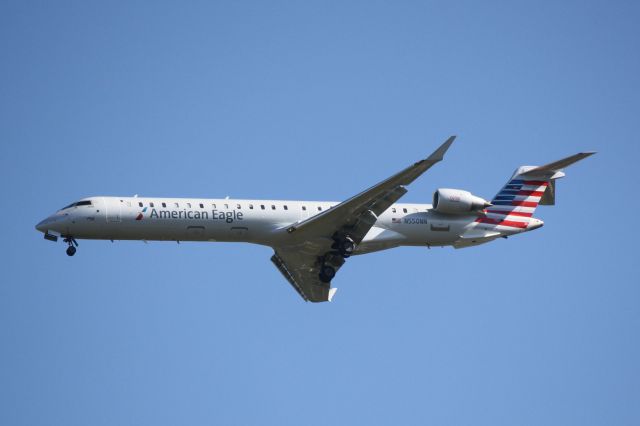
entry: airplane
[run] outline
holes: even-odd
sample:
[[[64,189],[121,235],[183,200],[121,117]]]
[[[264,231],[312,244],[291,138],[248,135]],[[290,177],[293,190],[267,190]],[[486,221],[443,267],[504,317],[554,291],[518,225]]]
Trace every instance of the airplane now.
[[[582,152],[542,166],[520,166],[491,202],[464,190],[440,188],[435,191],[432,204],[396,203],[408,191],[406,187],[443,158],[456,136],[451,136],[427,158],[417,162],[385,180],[342,202],[143,197],[121,197],[99,196],[84,198],[68,205],[38,223],[36,229],[44,233],[44,239],[56,242],[60,236],[67,245],[67,256],[76,254],[79,239],[165,241],[245,242],[269,246],[274,250],[271,260],[283,276],[305,301],[318,302],[331,301],[337,289],[330,284],[348,257],[403,246],[449,246],[460,248],[475,246],[541,228],[543,221],[533,217],[537,205],[554,205],[556,180],[565,176],[562,169],[595,153]]]

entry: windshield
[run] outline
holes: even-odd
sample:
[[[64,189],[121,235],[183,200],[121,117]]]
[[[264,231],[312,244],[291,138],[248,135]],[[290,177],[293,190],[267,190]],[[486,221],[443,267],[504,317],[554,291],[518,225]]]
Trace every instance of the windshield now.
[[[75,202],[69,205],[62,208],[61,210],[70,209],[68,208],[83,206],[89,206],[92,204],[90,200],[85,200],[83,201]]]

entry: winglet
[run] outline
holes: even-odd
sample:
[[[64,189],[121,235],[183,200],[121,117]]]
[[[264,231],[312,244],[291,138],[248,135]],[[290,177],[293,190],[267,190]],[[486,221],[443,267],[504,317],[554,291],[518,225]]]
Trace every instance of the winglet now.
[[[337,288],[333,287],[335,288],[330,288],[328,294],[328,301],[331,302],[337,290]]]
[[[444,155],[449,148],[450,146],[456,138],[455,134],[451,136],[436,150],[427,158],[428,161],[437,162],[443,160],[444,156]]]

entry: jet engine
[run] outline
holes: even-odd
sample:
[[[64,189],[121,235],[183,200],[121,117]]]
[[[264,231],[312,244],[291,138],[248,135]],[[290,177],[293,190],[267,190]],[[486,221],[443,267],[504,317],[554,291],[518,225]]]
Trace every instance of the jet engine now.
[[[433,202],[433,209],[439,213],[454,214],[467,214],[473,212],[479,212],[485,208],[491,206],[491,203],[482,198],[474,195],[467,191],[455,189],[441,188],[434,191]]]

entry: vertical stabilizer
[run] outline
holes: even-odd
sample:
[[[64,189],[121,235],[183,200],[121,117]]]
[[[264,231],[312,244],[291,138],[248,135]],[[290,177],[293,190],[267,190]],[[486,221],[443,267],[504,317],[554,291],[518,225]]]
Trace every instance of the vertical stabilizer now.
[[[555,205],[555,198],[556,180],[565,176],[561,169],[594,154],[594,152],[584,152],[541,166],[522,166],[517,169],[511,178],[491,201],[492,206],[485,210],[486,216],[477,219],[476,222],[512,228],[534,228],[532,217],[538,205]]]

